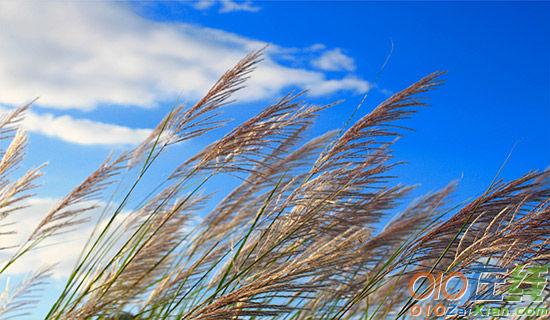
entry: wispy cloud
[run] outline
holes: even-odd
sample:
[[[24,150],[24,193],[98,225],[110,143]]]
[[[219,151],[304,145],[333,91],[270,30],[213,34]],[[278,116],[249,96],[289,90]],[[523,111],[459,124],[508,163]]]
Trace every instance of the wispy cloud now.
[[[341,49],[337,48],[332,50],[324,52],[320,57],[312,61],[312,65],[322,70],[331,71],[354,71],[356,67],[353,58],[350,57],[344,54]]]
[[[252,3],[252,1],[245,1],[223,0],[201,0],[193,3],[193,7],[198,10],[206,10],[210,9],[218,4],[219,4],[218,12],[223,13],[236,12],[240,11],[249,12],[256,12],[260,10],[260,7]]]
[[[221,3],[221,7],[219,11],[222,13],[233,12],[237,11],[256,12],[260,10],[260,7],[253,4],[252,1],[241,1],[225,0],[221,0],[220,3]]]
[[[198,98],[216,79],[221,73],[250,51],[263,47],[265,43],[222,31],[189,24],[150,21],[138,15],[128,7],[120,3],[88,2],[0,2],[0,40],[2,51],[0,58],[0,103],[17,104],[39,95],[41,105],[56,108],[91,109],[103,104],[151,107],[165,101],[171,101],[177,98],[192,99]],[[277,62],[277,54],[284,51],[280,46],[271,45],[265,60],[253,77],[247,90],[237,98],[248,101],[271,97],[290,87],[310,88],[312,93],[327,94],[343,90],[360,93],[369,86],[368,81],[358,78],[350,82],[349,78],[330,78],[324,72],[303,67],[290,67]],[[226,2],[226,10],[230,10],[232,2]],[[245,4],[240,1],[241,10]]]
[[[344,90],[358,90],[362,92],[368,92],[372,87],[371,85],[358,78],[351,76],[349,76],[339,80],[330,80],[326,81],[310,90],[310,94],[316,96],[320,96],[328,94],[334,92]]]
[[[198,0],[200,1],[190,2],[190,3],[195,9],[200,10],[206,10],[212,8],[216,3],[216,1],[214,0]]]
[[[132,145],[137,144],[145,139],[150,133],[151,129],[136,129],[118,125],[94,121],[86,119],[78,119],[67,115],[57,116],[47,113],[42,113],[28,112],[23,122],[23,127],[28,131],[40,134],[72,143],[84,145]],[[0,114],[6,111],[0,108]]]

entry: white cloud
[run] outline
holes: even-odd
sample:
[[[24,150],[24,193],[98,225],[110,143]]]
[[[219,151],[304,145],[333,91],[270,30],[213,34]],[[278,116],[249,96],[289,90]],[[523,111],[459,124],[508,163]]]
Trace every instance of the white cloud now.
[[[356,67],[353,59],[343,53],[341,49],[337,48],[332,50],[324,52],[319,58],[312,61],[312,65],[322,70],[331,71],[353,71]]]
[[[198,1],[192,3],[192,4],[195,9],[200,10],[206,10],[212,7],[216,2],[213,0],[200,0]]]
[[[61,235],[52,237],[43,241],[37,248],[29,252],[16,261],[7,271],[7,275],[17,275],[31,273],[43,266],[55,264],[53,271],[53,277],[57,279],[64,279],[70,274],[83,251],[89,238],[96,229],[95,234],[106,227],[116,206],[112,203],[106,207],[106,203],[101,201],[81,203],[82,207],[96,205],[97,209],[89,210],[83,218],[88,218],[88,221],[74,227]],[[9,216],[2,223],[2,231],[10,230],[16,233],[0,235],[3,247],[13,246],[12,248],[0,250],[0,262],[4,263],[18,250],[15,246],[24,243],[32,233],[49,210],[59,203],[60,199],[43,197],[34,197],[25,201],[25,207]],[[107,255],[115,253],[128,238],[129,234],[124,232],[126,227],[132,219],[131,215],[133,211],[129,210],[121,210],[111,224],[110,234],[116,234],[116,241]],[[196,216],[191,216],[185,227],[189,231],[202,220]],[[102,216],[103,211],[107,212]],[[7,228],[6,223],[10,224]]]
[[[90,217],[90,222],[78,226],[78,232],[70,232],[66,233],[61,237],[53,237],[40,245],[40,246],[26,254],[8,269],[7,273],[12,275],[30,273],[43,266],[56,264],[53,273],[54,278],[61,279],[67,277],[71,272],[89,237],[92,233],[94,228],[94,224],[100,216],[102,208],[98,208],[88,212],[86,217]],[[44,216],[52,207],[58,203],[59,199],[49,198],[32,198],[27,201],[28,207],[21,210],[9,217],[8,222],[15,223],[10,227],[16,230],[16,233],[12,235],[2,235],[2,241],[4,245],[14,245],[23,243],[30,235]],[[15,248],[0,251],[0,261],[4,261],[15,252]],[[115,220],[115,225],[120,224],[129,212],[121,212]],[[104,218],[101,222],[100,226],[105,226],[107,220]]]
[[[325,45],[320,43],[316,43],[308,47],[307,50],[314,52],[317,52],[326,49],[326,47]]]
[[[240,11],[251,12],[256,12],[260,10],[260,7],[253,4],[252,1],[247,0],[243,1],[227,0],[200,0],[192,3],[193,7],[198,10],[207,10],[213,7],[214,5],[219,4],[219,8],[218,12],[223,13],[236,12]]]
[[[244,1],[224,0],[220,0],[221,6],[219,12],[224,13],[239,11],[254,12],[260,11],[260,7],[253,5],[251,1]]]
[[[137,144],[144,140],[150,133],[152,129],[135,129],[113,124],[104,123],[85,119],[76,119],[68,115],[56,116],[46,113],[40,114],[28,111],[22,124],[24,129],[28,131],[59,139],[68,142],[85,145],[132,145]],[[6,110],[0,108],[0,114]]]
[[[53,137],[69,142],[86,145],[105,145],[128,144],[137,144],[144,140],[150,133],[151,129],[134,129],[122,126],[83,119],[76,119],[67,115],[57,117],[47,113],[43,114],[28,113],[23,123],[24,128],[29,131],[38,133]]]
[[[178,98],[195,99],[204,93],[220,74],[250,51],[263,47],[264,43],[222,31],[188,24],[150,21],[137,15],[129,8],[119,3],[89,2],[18,2],[0,1],[0,103],[17,104],[39,95],[41,105],[56,108],[91,109],[101,104],[128,105],[144,107],[153,107],[162,101],[172,101]],[[337,89],[360,93],[369,83],[361,79],[351,82],[345,79],[330,79],[322,72],[309,69],[285,66],[275,61],[280,48],[272,44],[269,55],[254,74],[249,86],[238,98],[242,100],[253,100],[273,97],[289,87],[311,88],[313,92],[333,93]]]
[[[339,80],[331,80],[325,81],[319,85],[310,89],[310,94],[316,96],[320,96],[336,92],[338,91],[351,90],[364,93],[368,92],[372,86],[368,83],[366,83],[362,80],[353,76],[349,76]]]

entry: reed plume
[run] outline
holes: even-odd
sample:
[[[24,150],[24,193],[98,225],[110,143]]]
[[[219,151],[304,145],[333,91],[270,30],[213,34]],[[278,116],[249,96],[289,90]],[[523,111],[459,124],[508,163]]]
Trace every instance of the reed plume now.
[[[547,265],[550,252],[549,233],[550,171],[530,172],[508,183],[497,178],[474,200],[456,205],[452,201],[455,182],[409,203],[413,186],[400,184],[393,168],[404,164],[393,156],[392,149],[407,130],[401,123],[425,106],[424,95],[442,84],[442,72],[431,73],[386,99],[349,126],[312,138],[308,133],[321,111],[335,104],[313,105],[306,102],[307,92],[286,94],[191,157],[174,164],[169,175],[154,185],[144,182],[151,169],[171,146],[194,139],[213,130],[223,130],[222,107],[233,101],[232,94],[245,88],[245,83],[262,59],[263,49],[246,56],[218,80],[203,97],[187,108],[181,104],[172,109],[140,145],[106,161],[43,217],[25,243],[18,245],[0,272],[5,272],[14,262],[30,252],[41,249],[40,242],[77,229],[91,218],[98,222],[46,319],[364,319],[407,318],[407,312],[417,301],[410,296],[407,281],[412,272],[469,272],[484,264],[512,270],[516,265]],[[0,139],[12,139],[0,162],[0,221],[24,208],[40,174],[39,168],[30,170],[17,179],[11,177],[23,156],[27,138],[18,127],[27,105],[10,112],[0,120]],[[0,314],[12,314],[34,304],[34,296],[27,294],[43,283],[49,271],[40,271],[16,292],[6,291]],[[236,179],[240,183],[219,195],[210,194],[213,179]],[[90,214],[100,205],[104,208],[99,218]],[[131,184],[126,190],[123,177]]]

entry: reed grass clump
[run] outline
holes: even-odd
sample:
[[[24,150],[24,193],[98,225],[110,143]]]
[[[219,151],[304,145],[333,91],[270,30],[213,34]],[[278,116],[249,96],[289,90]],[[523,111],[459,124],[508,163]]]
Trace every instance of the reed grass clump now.
[[[261,50],[247,56],[223,75],[202,98],[190,107],[177,106],[161,121],[148,138],[135,148],[110,157],[45,215],[27,240],[13,247],[1,247],[12,253],[0,266],[0,273],[6,273],[17,261],[49,240],[78,228],[91,219],[97,223],[63,288],[44,319],[393,319],[407,316],[407,311],[418,302],[408,294],[408,275],[420,270],[435,273],[465,272],[483,264],[511,269],[523,264],[547,265],[549,256],[549,229],[550,171],[529,172],[515,180],[506,182],[496,178],[480,196],[470,202],[453,205],[449,199],[455,187],[454,183],[414,201],[402,213],[397,210],[412,188],[398,183],[391,169],[401,163],[392,159],[392,147],[404,131],[396,122],[412,116],[424,103],[421,96],[441,84],[441,72],[430,74],[390,97],[353,124],[307,141],[303,137],[320,112],[333,106],[304,104],[302,94],[287,94],[192,157],[174,165],[173,172],[157,184],[143,183],[150,169],[171,145],[193,139],[226,124],[220,113],[236,91],[243,90],[247,79],[262,58]],[[10,142],[0,161],[0,220],[17,214],[33,195],[41,168],[32,168],[17,179],[12,177],[25,152],[26,135],[19,127],[28,105],[11,111],[0,120],[0,139]],[[1,298],[0,317],[25,316],[37,301],[36,290],[42,287],[53,266],[43,266],[13,290],[7,287]],[[206,213],[208,182],[219,174],[240,177],[242,182]],[[17,231],[17,225],[2,225],[1,237]],[[149,192],[136,202],[135,193],[139,187]],[[393,216],[385,227],[375,227],[382,221]],[[101,204],[100,217],[90,215]]]

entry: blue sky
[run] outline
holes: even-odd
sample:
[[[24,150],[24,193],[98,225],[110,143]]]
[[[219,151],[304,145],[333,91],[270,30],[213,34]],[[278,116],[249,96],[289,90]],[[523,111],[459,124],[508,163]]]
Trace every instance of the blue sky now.
[[[420,185],[414,195],[440,188],[453,179],[460,179],[455,199],[459,201],[482,192],[514,146],[511,158],[501,176],[509,180],[533,169],[543,169],[550,164],[550,12],[550,3],[464,3],[260,2],[219,1],[187,3],[174,2],[114,3],[92,2],[41,4],[29,2],[0,3],[0,107],[6,109],[41,96],[25,123],[31,139],[25,166],[49,162],[38,194],[45,206],[66,193],[96,167],[110,151],[131,146],[147,133],[177,101],[192,102],[228,67],[249,51],[270,43],[266,60],[257,71],[246,94],[239,97],[240,102],[227,108],[225,114],[239,122],[259,111],[268,102],[294,88],[312,90],[307,100],[323,103],[345,98],[346,102],[325,112],[310,133],[311,137],[342,125],[367,90],[369,97],[357,116],[365,114],[384,98],[432,71],[447,70],[445,86],[429,94],[430,106],[405,123],[415,129],[395,146],[395,158],[409,162],[396,170],[401,182]],[[173,150],[155,169],[154,176],[167,175],[167,168],[197,151],[210,139],[221,136],[218,132]],[[37,256],[31,261],[40,262],[50,256]],[[213,185],[214,189],[224,190],[224,185]]]

